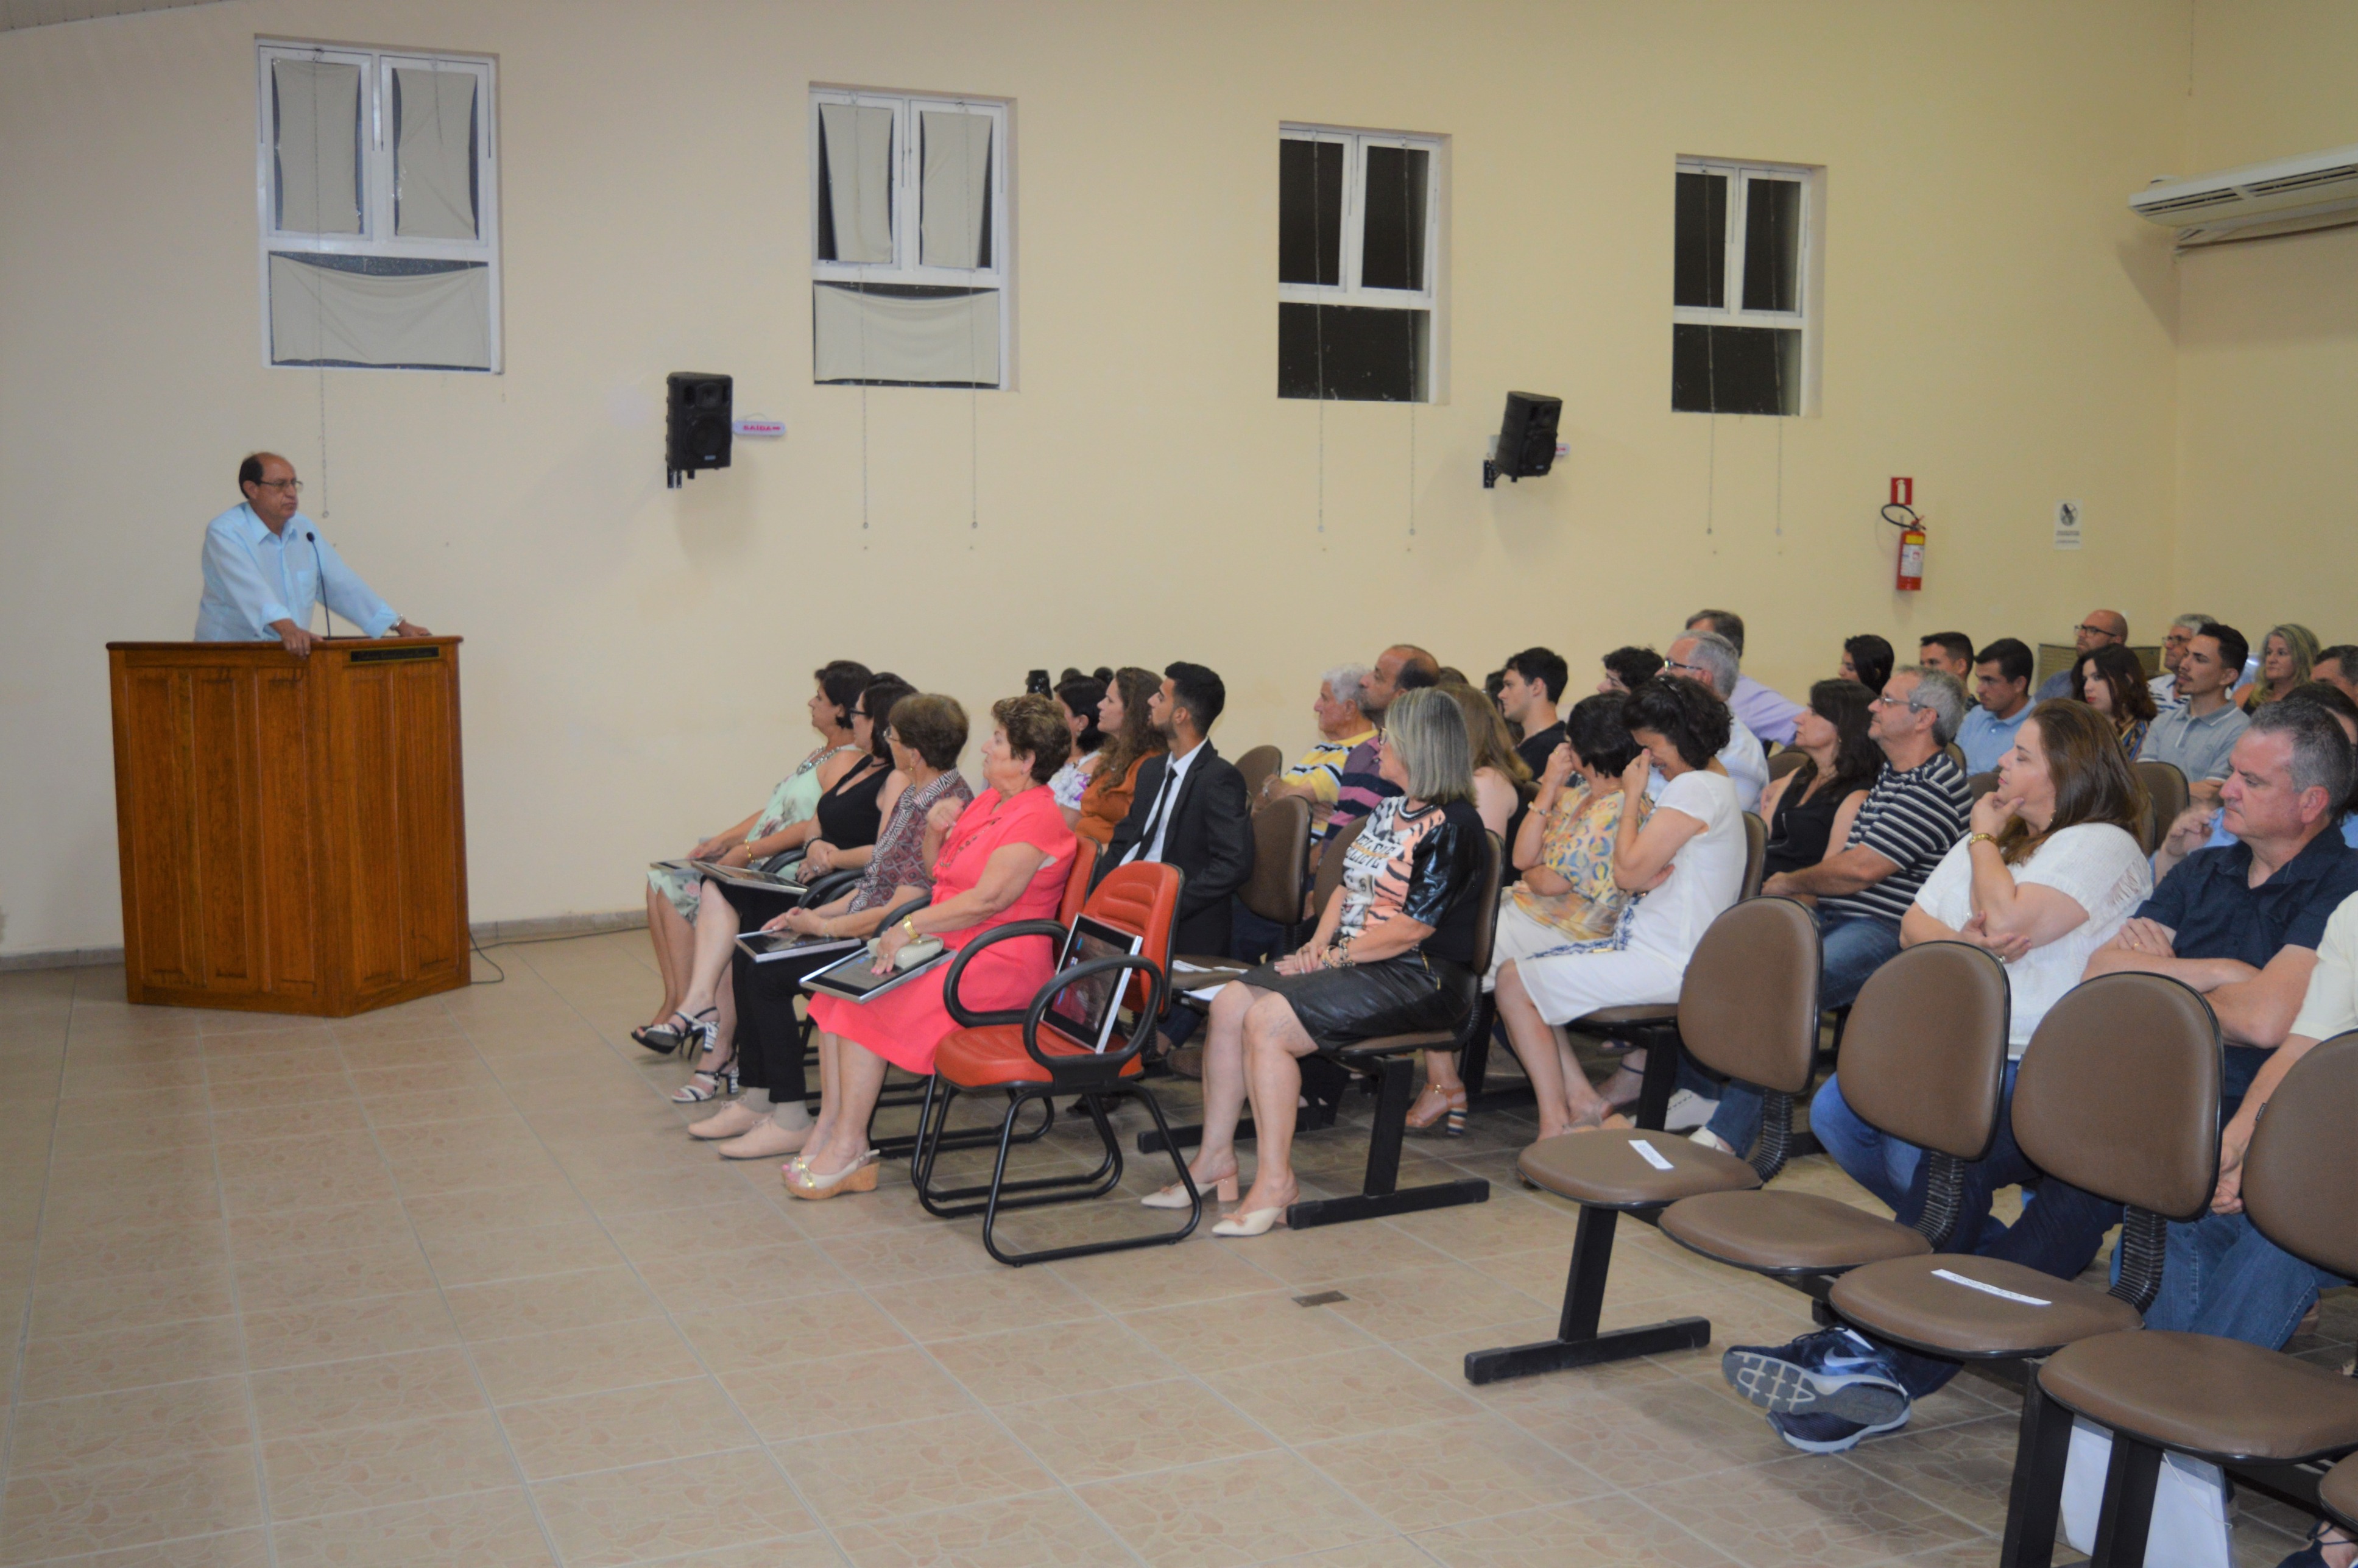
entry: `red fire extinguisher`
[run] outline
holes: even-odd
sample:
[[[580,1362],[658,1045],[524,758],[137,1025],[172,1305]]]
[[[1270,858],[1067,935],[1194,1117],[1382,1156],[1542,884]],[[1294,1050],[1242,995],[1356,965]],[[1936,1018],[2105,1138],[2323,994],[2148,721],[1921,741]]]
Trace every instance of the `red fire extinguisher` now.
[[[1923,562],[1927,536],[1920,515],[1912,508],[1912,479],[1896,478],[1892,481],[1892,497],[1881,511],[1884,519],[1900,530],[1895,586],[1898,591],[1918,591],[1922,588]]]

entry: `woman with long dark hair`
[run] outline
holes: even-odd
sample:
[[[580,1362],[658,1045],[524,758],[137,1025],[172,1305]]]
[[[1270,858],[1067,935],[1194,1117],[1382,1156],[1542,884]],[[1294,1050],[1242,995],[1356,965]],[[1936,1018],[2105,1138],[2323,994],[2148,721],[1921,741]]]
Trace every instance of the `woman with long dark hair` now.
[[[2078,656],[2071,672],[2071,697],[2111,720],[2125,756],[2135,760],[2158,710],[2141,662],[2125,646],[2115,643]]]
[[[1140,768],[1147,757],[1166,750],[1164,739],[1152,726],[1148,702],[1161,688],[1163,676],[1134,665],[1118,669],[1098,705],[1098,723],[1107,738],[1076,810],[1066,817],[1075,832],[1104,848],[1129,810]]]
[[[1805,758],[1796,770],[1771,783],[1760,805],[1768,831],[1765,865],[1766,874],[1799,870],[1824,860],[1829,845],[1846,842],[1849,822],[1885,764],[1885,756],[1869,731],[1875,694],[1861,683],[1835,678],[1812,685],[1808,706],[1796,721],[1795,747]]]
[[[1847,638],[1843,642],[1837,678],[1854,681],[1866,687],[1872,693],[1879,694],[1890,676],[1896,662],[1893,647],[1885,638],[1873,634],[1860,634]]]

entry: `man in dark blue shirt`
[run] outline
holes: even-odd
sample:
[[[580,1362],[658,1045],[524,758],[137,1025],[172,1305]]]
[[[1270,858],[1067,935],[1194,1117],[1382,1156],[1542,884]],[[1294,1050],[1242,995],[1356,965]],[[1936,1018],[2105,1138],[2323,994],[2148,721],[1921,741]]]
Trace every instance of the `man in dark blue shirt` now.
[[[2092,957],[2085,976],[2133,970],[2170,976],[2206,994],[2227,1041],[2222,1090],[2222,1117],[2231,1119],[2268,1054],[2283,1043],[2305,997],[2328,919],[2358,888],[2358,853],[2344,846],[2338,826],[2353,776],[2351,745],[2339,721],[2318,707],[2293,701],[2263,708],[2235,746],[2222,792],[2223,823],[2238,843],[2192,853],[2169,874],[2117,935]]]

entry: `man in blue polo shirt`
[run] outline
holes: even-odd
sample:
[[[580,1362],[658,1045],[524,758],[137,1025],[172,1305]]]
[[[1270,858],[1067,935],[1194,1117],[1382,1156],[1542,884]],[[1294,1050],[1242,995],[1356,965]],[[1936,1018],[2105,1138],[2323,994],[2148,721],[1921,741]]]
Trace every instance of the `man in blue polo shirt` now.
[[[431,635],[428,631],[396,613],[346,565],[297,505],[302,487],[289,461],[276,453],[256,452],[242,460],[238,477],[244,502],[211,520],[201,557],[204,587],[194,636],[196,641],[280,641],[288,652],[304,656],[321,637],[309,631],[312,606],[321,602],[360,627],[368,637]]]

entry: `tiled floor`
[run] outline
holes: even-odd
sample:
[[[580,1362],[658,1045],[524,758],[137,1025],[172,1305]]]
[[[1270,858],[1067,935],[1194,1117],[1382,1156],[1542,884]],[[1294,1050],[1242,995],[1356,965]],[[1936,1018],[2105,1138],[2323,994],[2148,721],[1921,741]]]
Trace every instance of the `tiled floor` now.
[[[1921,1406],[1910,1429],[1834,1459],[1793,1455],[1718,1379],[1714,1350],[1472,1390],[1458,1372],[1464,1352],[1551,1333],[1574,1223],[1568,1206],[1520,1190],[1509,1172],[1529,1123],[1492,1115],[1464,1142],[1413,1150],[1410,1179],[1473,1172],[1497,1184],[1487,1205],[1238,1243],[1212,1239],[1015,1271],[987,1259],[975,1223],[925,1217],[896,1169],[876,1195],[807,1206],[784,1195],[774,1164],[727,1165],[685,1138],[667,1093],[685,1074],[627,1043],[654,993],[643,937],[614,935],[502,949],[505,981],[341,1023],[127,1008],[113,969],[0,974],[0,1310],[12,1326],[0,1565],[69,1561],[96,1568],[670,1563],[720,1568],[957,1563],[1334,1564],[1969,1564],[1994,1561],[2014,1426],[2005,1389],[1969,1376]],[[1643,1226],[1624,1227],[1607,1321],[1705,1313],[1717,1340],[1780,1340],[1808,1325],[1800,1297],[1688,1256]],[[1114,1198],[1011,1220],[1019,1241],[1107,1233],[1162,1217]],[[1354,1187],[1365,1136],[1338,1129],[1300,1145],[1306,1181]],[[2244,1562],[2270,1564],[2293,1547],[2290,1514],[2264,1506],[2239,1530]],[[2337,1299],[2312,1354],[2337,1355],[2358,1314]],[[1063,1128],[1033,1158],[1071,1165],[1085,1151]],[[1787,1179],[1856,1195],[1815,1160]],[[1166,1179],[1153,1162],[1132,1160],[1130,1193]]]

